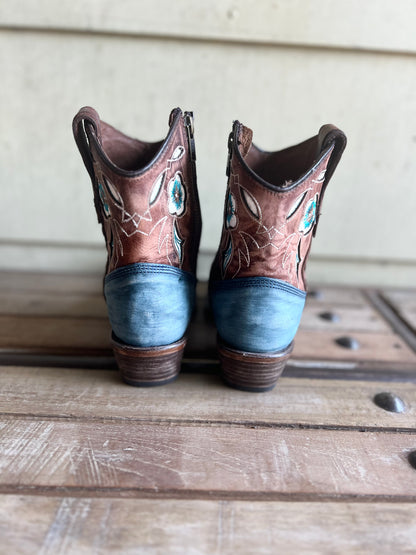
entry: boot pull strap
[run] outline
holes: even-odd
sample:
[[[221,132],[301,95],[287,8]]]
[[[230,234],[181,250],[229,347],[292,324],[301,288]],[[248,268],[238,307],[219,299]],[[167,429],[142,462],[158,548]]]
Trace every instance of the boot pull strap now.
[[[319,153],[323,152],[332,145],[335,145],[329,161],[326,173],[326,181],[329,181],[333,174],[341,158],[343,152],[346,146],[347,139],[344,133],[334,125],[328,124],[321,127],[318,137],[319,149]]]
[[[346,146],[347,140],[345,134],[335,126],[330,124],[328,124],[321,127],[318,136],[318,153],[321,154],[331,146],[334,145],[334,147],[329,160],[325,176],[325,180],[322,188],[318,206],[316,220],[313,232],[313,236],[315,237],[319,220],[323,197],[327,186],[340,160]]]
[[[101,123],[97,112],[92,107],[82,107],[74,118],[72,123],[74,137],[86,168],[90,176],[94,194],[94,202],[96,210],[98,222],[103,224],[103,219],[98,186],[94,172],[93,159],[90,146],[90,137],[94,137],[101,145]]]
[[[91,154],[89,137],[93,132],[99,143],[101,143],[101,132],[100,119],[98,114],[92,107],[82,107],[73,119],[72,127],[75,140],[87,170],[93,182],[94,182],[94,178],[93,159]]]

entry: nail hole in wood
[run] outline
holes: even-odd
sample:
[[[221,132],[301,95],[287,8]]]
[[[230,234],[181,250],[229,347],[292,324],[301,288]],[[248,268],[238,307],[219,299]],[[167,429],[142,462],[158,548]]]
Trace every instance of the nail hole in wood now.
[[[416,451],[413,451],[409,453],[407,458],[410,465],[415,469],[416,469]]]
[[[391,412],[397,413],[401,413],[405,411],[405,404],[401,398],[394,394],[390,392],[382,392],[374,395],[373,401],[376,405],[385,410]]]
[[[360,348],[360,346],[359,342],[355,339],[349,336],[345,336],[335,339],[336,343],[340,346],[344,348],[352,350],[356,350]]]
[[[319,314],[319,316],[321,319],[335,323],[340,321],[340,319],[339,315],[330,311],[326,311],[328,312],[323,312]]]

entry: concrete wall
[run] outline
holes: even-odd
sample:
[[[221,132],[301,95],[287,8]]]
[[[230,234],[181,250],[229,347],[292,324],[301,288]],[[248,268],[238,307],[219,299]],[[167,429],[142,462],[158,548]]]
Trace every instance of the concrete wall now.
[[[413,285],[416,281],[415,217],[416,201],[416,5],[413,1],[361,0],[203,0],[122,0],[114,3],[107,0],[20,0],[0,3],[0,179],[2,195],[0,205],[0,268],[45,269],[60,271],[102,271],[105,258],[101,233],[93,210],[91,186],[71,135],[71,119],[80,106],[93,105],[104,119],[129,134],[145,140],[157,140],[166,134],[169,110],[176,106],[195,112],[199,185],[203,214],[200,277],[205,277],[220,234],[225,186],[226,142],[233,118],[253,128],[256,144],[269,150],[286,147],[314,135],[323,123],[335,123],[346,132],[350,144],[328,190],[308,272],[311,281]]]

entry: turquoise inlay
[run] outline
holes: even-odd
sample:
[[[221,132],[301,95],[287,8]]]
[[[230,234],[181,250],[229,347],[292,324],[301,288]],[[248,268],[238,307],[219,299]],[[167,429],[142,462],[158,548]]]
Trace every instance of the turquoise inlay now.
[[[225,219],[226,228],[228,229],[231,228],[235,228],[237,223],[236,209],[236,205],[234,196],[229,190],[228,194],[227,199]]]
[[[299,230],[301,232],[305,235],[309,233],[315,222],[316,218],[317,195],[312,199],[310,199],[306,206],[304,216],[301,222]]]
[[[98,185],[100,199],[103,206],[104,212],[106,216],[107,217],[111,216],[111,214],[108,203],[106,197],[103,185],[99,182]]]
[[[223,275],[224,275],[227,267],[230,262],[232,254],[232,242],[231,237],[229,237],[228,242],[226,248],[223,252],[223,263],[222,267],[223,271]]]
[[[176,177],[172,190],[171,195],[172,201],[175,205],[177,210],[178,210],[182,207],[183,199],[183,193],[182,186],[180,180]]]
[[[179,173],[176,173],[174,179],[170,181],[168,188],[169,202],[169,211],[171,214],[175,214],[179,216],[183,214],[185,207],[185,198],[186,196],[184,187]]]

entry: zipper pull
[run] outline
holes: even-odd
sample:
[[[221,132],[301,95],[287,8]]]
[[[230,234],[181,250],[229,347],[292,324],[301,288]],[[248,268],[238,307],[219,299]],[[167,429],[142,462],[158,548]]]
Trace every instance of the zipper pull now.
[[[194,123],[193,112],[185,112],[184,116],[184,121],[187,133],[189,147],[192,159],[194,161],[196,160],[196,156],[194,136]]]

